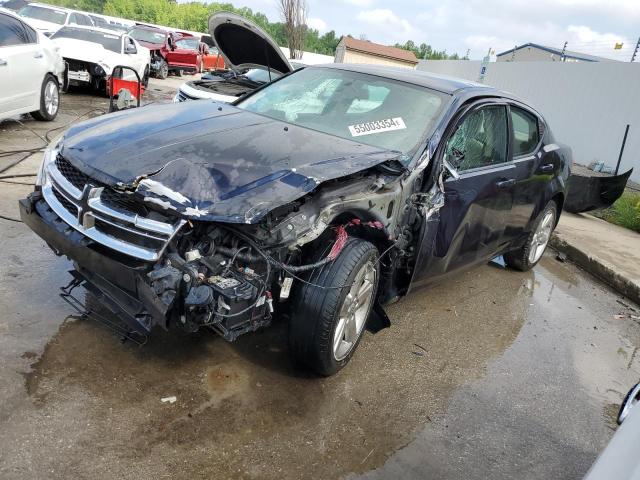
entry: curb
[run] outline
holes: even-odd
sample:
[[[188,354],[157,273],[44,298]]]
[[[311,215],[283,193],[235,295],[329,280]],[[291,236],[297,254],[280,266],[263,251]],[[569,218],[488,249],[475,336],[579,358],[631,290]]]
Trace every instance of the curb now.
[[[567,255],[567,258],[592,275],[596,277],[614,289],[621,294],[640,305],[640,285],[632,280],[620,274],[616,271],[615,266],[578,248],[554,233],[550,240],[550,246],[556,250]]]

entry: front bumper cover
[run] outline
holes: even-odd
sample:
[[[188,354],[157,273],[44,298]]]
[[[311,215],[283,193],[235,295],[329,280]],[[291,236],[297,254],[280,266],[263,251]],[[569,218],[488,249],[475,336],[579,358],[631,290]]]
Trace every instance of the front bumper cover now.
[[[19,201],[20,216],[23,222],[47,243],[57,255],[64,255],[74,262],[74,277],[83,279],[85,288],[96,296],[98,300],[114,313],[131,329],[141,334],[147,334],[154,325],[167,326],[166,317],[168,308],[157,296],[144,279],[153,265],[142,262],[138,262],[128,259],[125,263],[104,248],[67,225],[44,201],[40,192],[36,191]]]

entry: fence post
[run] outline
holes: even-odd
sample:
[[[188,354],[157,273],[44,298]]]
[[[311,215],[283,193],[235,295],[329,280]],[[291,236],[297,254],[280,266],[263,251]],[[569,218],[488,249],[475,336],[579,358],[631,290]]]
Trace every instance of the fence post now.
[[[623,154],[627,138],[628,133],[630,126],[628,123],[626,126],[624,135],[618,159],[615,171],[615,175],[618,175],[619,168]]]

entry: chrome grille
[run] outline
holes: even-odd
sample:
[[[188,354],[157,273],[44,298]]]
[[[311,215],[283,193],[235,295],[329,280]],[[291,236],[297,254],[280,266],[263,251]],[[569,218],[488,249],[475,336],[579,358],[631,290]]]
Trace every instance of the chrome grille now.
[[[78,208],[72,201],[68,199],[58,190],[54,188],[53,192],[56,198],[69,213],[77,217],[78,213]]]
[[[90,179],[87,175],[81,172],[60,155],[57,155],[55,162],[57,168],[64,177],[79,190],[82,190],[86,184],[88,184]]]
[[[137,202],[128,195],[99,184],[73,166],[59,154],[55,161],[48,165],[46,179],[42,189],[44,197],[48,204],[63,221],[93,240],[121,253],[147,261],[154,261],[160,258],[169,242],[186,221],[182,220],[171,221],[168,217],[162,221],[150,218],[151,212],[143,205]]]

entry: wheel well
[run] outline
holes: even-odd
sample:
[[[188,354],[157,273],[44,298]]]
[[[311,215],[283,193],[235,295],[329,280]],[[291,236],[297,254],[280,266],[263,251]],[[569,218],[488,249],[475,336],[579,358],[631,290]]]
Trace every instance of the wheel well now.
[[[386,228],[379,229],[371,227],[363,227],[351,227],[348,232],[349,236],[356,237],[371,242],[381,253],[390,246],[389,233]],[[344,225],[357,218],[361,222],[380,222],[380,220],[369,212],[357,210],[358,211],[351,211],[343,212],[336,216],[331,222],[330,226]]]

